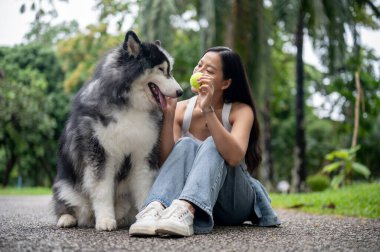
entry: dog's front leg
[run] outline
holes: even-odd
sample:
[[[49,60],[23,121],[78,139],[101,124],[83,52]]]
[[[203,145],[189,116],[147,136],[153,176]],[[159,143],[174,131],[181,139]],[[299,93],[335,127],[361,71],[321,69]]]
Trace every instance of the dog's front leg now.
[[[89,191],[90,195],[93,209],[95,214],[96,229],[102,231],[109,231],[116,230],[117,226],[115,218],[114,201],[114,174],[113,169],[108,169],[108,166],[104,172],[102,177],[100,179],[93,176],[93,174],[85,174],[91,178],[84,180],[86,181],[92,181],[92,183],[86,187],[90,190]]]
[[[132,170],[130,176],[134,179],[130,181],[130,188],[132,195],[134,199],[136,209],[141,210],[141,208],[153,184],[157,171],[149,166],[149,163],[144,160],[136,164],[137,169]]]

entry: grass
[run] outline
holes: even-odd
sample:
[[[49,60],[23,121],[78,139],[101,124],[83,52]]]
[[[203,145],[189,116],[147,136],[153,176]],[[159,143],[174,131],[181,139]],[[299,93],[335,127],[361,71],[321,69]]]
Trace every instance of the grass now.
[[[0,186],[0,194],[1,196],[8,195],[14,196],[17,195],[48,195],[52,194],[52,192],[51,188],[41,187],[30,187],[18,189],[17,187],[11,187],[1,188]]]
[[[333,214],[337,215],[361,217],[374,218],[380,218],[380,183],[363,184],[356,184],[342,188],[338,190],[334,190],[330,189],[322,192],[297,194],[271,194],[272,206],[276,208],[294,209],[306,212],[320,214]],[[0,188],[0,195],[49,195],[52,193],[51,188],[41,187],[23,188],[20,190],[16,187],[10,187],[6,188]]]
[[[321,192],[297,194],[290,194],[286,195],[280,194],[271,194],[272,204],[273,208],[297,209],[308,213],[325,214],[329,214],[360,217],[375,218],[380,218],[380,183],[363,184],[356,184],[344,187],[340,189],[336,190],[331,189]]]

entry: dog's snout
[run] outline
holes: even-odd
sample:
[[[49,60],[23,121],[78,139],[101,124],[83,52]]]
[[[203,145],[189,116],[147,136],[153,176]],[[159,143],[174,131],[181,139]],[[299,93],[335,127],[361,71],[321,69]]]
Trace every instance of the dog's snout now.
[[[176,93],[177,97],[178,97],[182,96],[183,92],[182,90],[177,90]]]

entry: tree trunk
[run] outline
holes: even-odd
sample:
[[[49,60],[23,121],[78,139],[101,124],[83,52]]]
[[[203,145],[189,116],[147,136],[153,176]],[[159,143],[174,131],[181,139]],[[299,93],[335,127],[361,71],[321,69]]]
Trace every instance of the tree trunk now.
[[[359,127],[359,123],[360,103],[361,89],[360,80],[359,71],[356,71],[355,74],[355,81],[356,91],[355,108],[354,124],[354,128],[351,146],[351,148],[354,148],[357,144],[357,140]]]
[[[263,152],[263,162],[261,168],[254,171],[254,177],[259,178],[264,185],[270,190],[272,186],[274,174],[273,173],[273,164],[271,154],[271,128],[270,115],[271,73],[268,67],[270,63],[270,49],[267,43],[270,32],[268,22],[265,15],[264,0],[229,0],[228,7],[227,21],[225,25],[224,44],[236,51],[240,56],[246,68],[251,87],[256,104],[258,113],[257,118],[260,122],[261,130],[261,145]],[[219,17],[223,13],[221,8],[216,15]],[[217,4],[216,8],[220,8]]]
[[[9,181],[10,175],[15,165],[17,160],[17,156],[12,152],[11,152],[10,156],[7,162],[3,176],[3,180],[2,183],[3,187],[6,187],[9,183]]]
[[[302,54],[303,56],[303,38],[304,34],[303,32],[305,24],[305,13],[301,10],[298,21],[295,41],[297,50],[296,69],[296,97],[295,101],[296,123],[296,144],[294,152],[295,156],[295,160],[294,167],[292,173],[292,192],[299,192],[304,190],[306,177],[306,144],[305,135],[304,112],[304,91],[303,87],[304,79],[304,64]]]
[[[45,176],[41,176],[42,180],[43,181],[39,181],[38,185],[42,185],[46,187],[50,187],[52,184],[54,180],[54,170],[46,160],[47,159],[43,159],[39,161],[41,165],[40,165],[44,170],[44,172]],[[46,177],[48,178],[46,181]]]
[[[262,131],[263,133],[262,137],[263,141],[262,145],[264,146],[263,151],[263,166],[261,179],[266,188],[271,191],[275,188],[273,186],[274,181],[274,177],[273,164],[271,143],[272,133],[271,128],[270,107],[270,103],[269,96],[265,97],[264,106],[262,113],[263,122],[263,126],[264,126]]]
[[[226,45],[232,49],[235,49],[235,42],[236,36],[235,31],[236,33],[237,27],[236,28],[237,21],[238,5],[237,0],[231,0],[230,7],[230,16],[228,19],[228,23],[227,21],[226,26],[225,39]]]

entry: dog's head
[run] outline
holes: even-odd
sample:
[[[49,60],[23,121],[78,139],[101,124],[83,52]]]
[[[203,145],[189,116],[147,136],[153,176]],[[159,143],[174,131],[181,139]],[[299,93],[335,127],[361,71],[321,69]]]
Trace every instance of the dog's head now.
[[[181,96],[183,92],[180,86],[171,74],[172,68],[174,63],[172,58],[161,46],[159,41],[152,43],[142,43],[133,31],[126,32],[126,34],[124,42],[120,50],[124,51],[120,54],[124,63],[120,64],[127,66],[124,70],[130,72],[126,75],[130,78],[130,88],[135,91],[134,94],[145,94],[150,102],[162,108],[166,107],[166,100],[165,96],[175,98]],[[136,101],[139,99],[139,95],[130,98]],[[139,76],[131,76],[130,74]]]
[[[171,97],[175,98],[181,96],[183,92],[180,86],[171,74],[173,63],[173,59],[161,46],[159,41],[152,43],[142,43],[133,31],[126,32],[125,40],[122,45],[110,52],[99,65],[91,82],[82,89],[80,96],[82,102],[91,103],[98,103],[101,99],[105,100],[105,104],[114,104],[122,106],[128,104],[137,108],[148,110],[166,106],[166,97]]]

